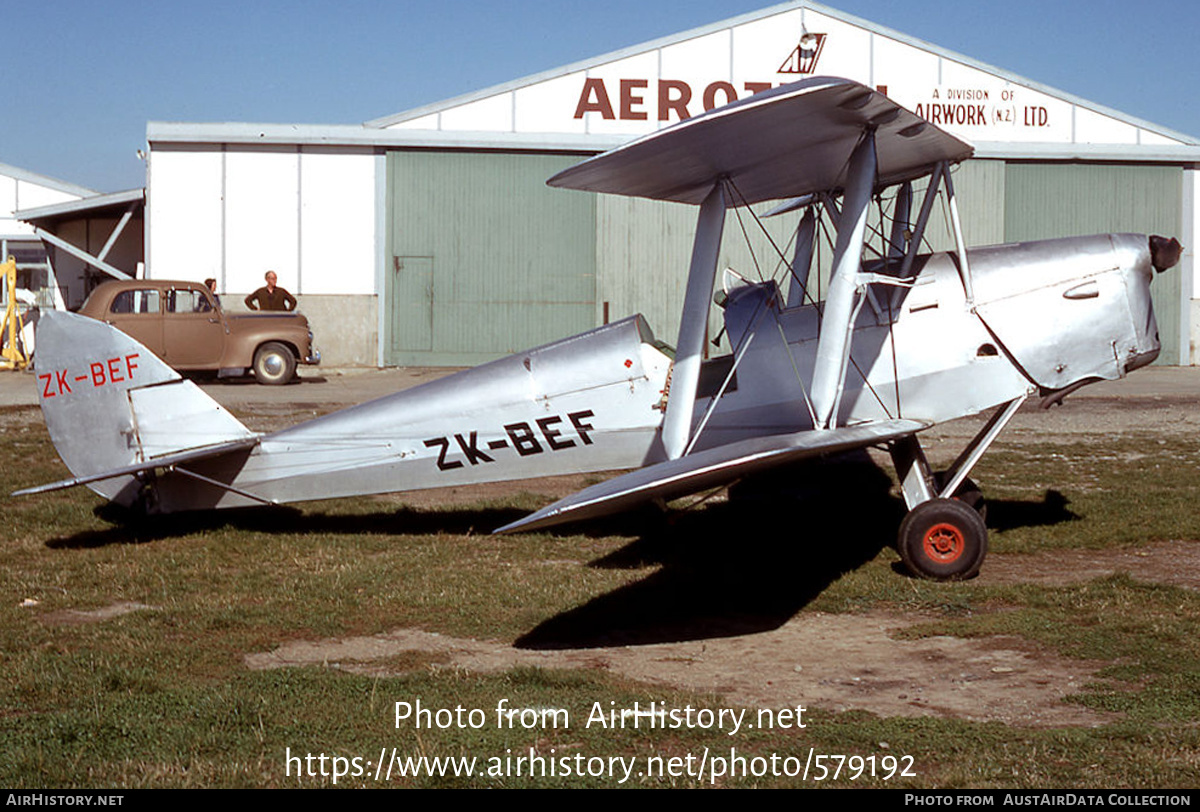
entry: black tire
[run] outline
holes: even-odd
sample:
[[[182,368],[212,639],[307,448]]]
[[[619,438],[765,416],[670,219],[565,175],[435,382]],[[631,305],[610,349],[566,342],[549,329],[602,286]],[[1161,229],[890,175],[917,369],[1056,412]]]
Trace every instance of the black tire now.
[[[987,529],[982,518],[974,508],[956,499],[934,499],[919,505],[907,514],[901,524],[898,535],[897,549],[906,567],[917,577],[945,581],[969,579],[977,575],[987,554]]]
[[[297,361],[291,350],[286,345],[276,342],[269,342],[259,347],[256,352],[253,363],[253,373],[258,383],[268,385],[280,385],[285,384],[292,380],[295,375]]]

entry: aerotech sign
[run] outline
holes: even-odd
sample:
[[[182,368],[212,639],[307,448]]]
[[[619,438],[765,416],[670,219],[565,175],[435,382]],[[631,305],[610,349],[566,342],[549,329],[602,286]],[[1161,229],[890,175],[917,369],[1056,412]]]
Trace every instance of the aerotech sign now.
[[[875,72],[873,85],[933,123],[974,140],[1011,141],[1069,141],[1073,105],[956,63],[948,72],[943,64],[941,73],[950,73],[957,81],[928,84],[901,65],[890,73]],[[837,44],[828,33],[803,32],[787,55],[776,52],[779,66],[758,76],[734,81],[724,79],[698,80],[673,76],[582,77],[571,117],[590,123],[589,131],[596,131],[596,122],[676,122],[768,89],[809,76],[828,74],[820,65],[827,44],[832,54]]]
[[[652,106],[655,120],[664,122],[684,120],[699,112],[708,111],[739,99],[739,88],[732,82],[721,80],[709,82],[701,91],[686,80],[663,78],[655,81],[655,99],[647,99],[651,80],[642,78],[618,79],[615,106],[604,77],[589,77],[585,78],[573,118],[582,119],[589,113],[595,113],[605,120],[644,121],[649,119]],[[789,77],[781,81],[746,81],[741,83],[740,94],[749,95],[814,74],[827,34],[806,34],[775,73]]]
[[[811,76],[824,75],[849,78],[878,89],[917,114],[972,142],[1033,142],[1125,144],[1176,143],[1170,139],[973,64],[963,57],[928,49],[917,42],[807,9],[794,9],[657,42],[642,52],[630,50],[559,75],[536,76],[527,84],[380,124],[407,128],[542,133],[641,135],[773,87]]]

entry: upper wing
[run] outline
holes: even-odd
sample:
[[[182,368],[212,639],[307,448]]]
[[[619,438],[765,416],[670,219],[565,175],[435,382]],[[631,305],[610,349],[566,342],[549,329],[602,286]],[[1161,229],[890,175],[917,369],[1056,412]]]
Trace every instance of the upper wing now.
[[[653,499],[670,499],[730,482],[745,475],[804,458],[872,445],[915,433],[928,427],[924,422],[896,419],[867,423],[823,431],[809,431],[750,439],[706,450],[634,471],[582,490],[526,517],[498,529],[496,534],[541,528],[610,514]]]
[[[696,204],[702,203],[718,178],[729,178],[740,196],[729,205],[739,205],[840,189],[844,185],[847,160],[866,128],[875,127],[879,186],[885,186],[924,175],[939,161],[959,162],[974,153],[972,147],[896,104],[884,94],[844,78],[817,77],[773,88],[695,117],[568,168],[547,181],[550,186]]]

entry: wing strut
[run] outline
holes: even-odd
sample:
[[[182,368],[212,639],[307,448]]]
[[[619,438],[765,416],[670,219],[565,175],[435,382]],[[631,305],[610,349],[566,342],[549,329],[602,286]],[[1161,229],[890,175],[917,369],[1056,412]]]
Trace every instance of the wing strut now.
[[[910,275],[913,262],[918,254],[935,200],[937,191],[948,169],[945,162],[938,162],[934,168],[927,185],[922,204],[911,238],[898,275],[902,280]]]
[[[795,249],[793,254],[791,279],[787,299],[787,307],[795,307],[803,305],[807,294],[816,235],[816,217],[814,208],[810,205],[806,210],[798,226]]]
[[[911,180],[901,185],[897,193],[893,213],[893,221],[888,244],[886,260],[888,264],[902,261],[906,252],[908,232],[910,223],[913,192]]]
[[[856,294],[866,287],[859,278],[868,211],[876,181],[877,158],[873,131],[868,130],[855,148],[850,158],[829,290],[825,305],[812,381],[812,397],[819,428],[828,430],[836,424],[837,407],[846,374],[854,316]]]
[[[967,307],[973,311],[975,305],[971,276],[968,263],[967,250],[952,179],[950,171],[944,171],[943,175],[947,194],[951,223],[954,233],[959,264],[959,272],[965,291]]]
[[[688,445],[711,300],[714,292],[719,254],[725,219],[726,204],[722,180],[718,180],[701,205],[697,225],[671,381],[671,393],[667,403],[662,432],[664,448],[668,459],[677,459],[683,455]]]
[[[907,248],[897,274],[898,278],[902,280],[909,279],[914,261],[920,250],[925,231],[937,196],[937,191],[942,182],[943,175],[948,173],[948,168],[945,162],[937,162],[927,184],[919,213],[907,243]],[[904,293],[904,289],[896,289],[891,298],[891,308],[899,308]]]

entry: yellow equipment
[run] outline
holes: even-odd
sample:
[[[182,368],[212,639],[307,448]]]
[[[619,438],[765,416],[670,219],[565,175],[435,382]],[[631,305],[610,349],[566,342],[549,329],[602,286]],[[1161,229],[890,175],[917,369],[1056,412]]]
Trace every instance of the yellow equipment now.
[[[14,257],[10,256],[2,266],[7,297],[7,306],[4,317],[3,325],[0,329],[0,339],[5,342],[0,354],[0,369],[22,370],[28,366],[29,361],[23,350],[19,338],[23,324],[17,305],[16,288],[16,262]]]

